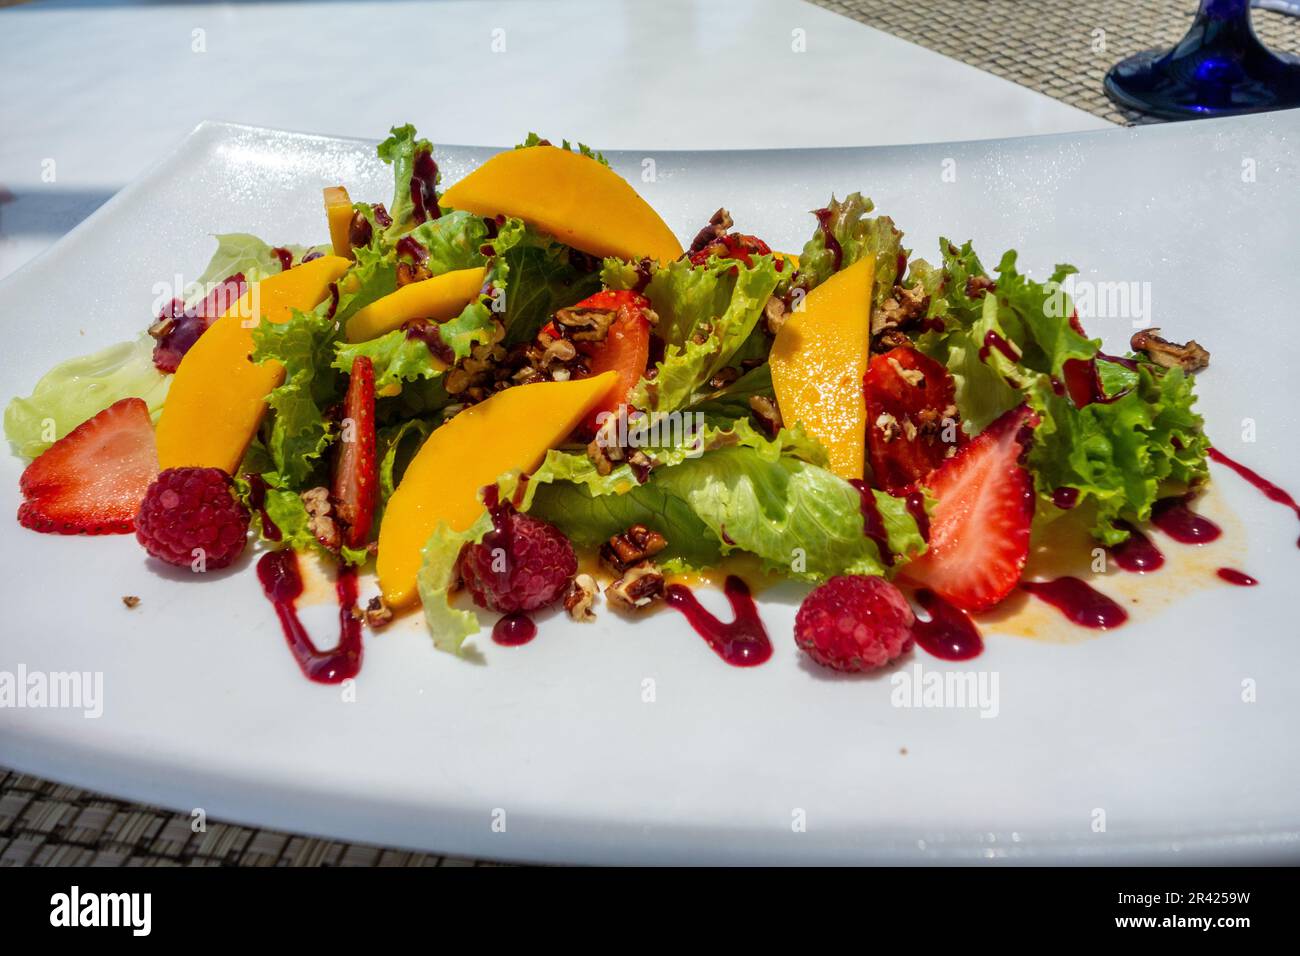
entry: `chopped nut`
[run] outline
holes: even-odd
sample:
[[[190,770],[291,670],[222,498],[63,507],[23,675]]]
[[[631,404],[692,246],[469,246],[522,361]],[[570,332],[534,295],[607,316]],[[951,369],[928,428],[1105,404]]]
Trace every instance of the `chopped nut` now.
[[[577,356],[577,350],[571,341],[564,339],[555,339],[545,348],[545,357],[548,362],[569,362]]]
[[[327,550],[336,551],[340,546],[340,530],[334,517],[328,489],[324,487],[317,487],[304,491],[300,495],[309,518],[308,526],[310,531]]]
[[[576,575],[570,584],[563,598],[564,609],[573,620],[583,622],[589,622],[595,620],[595,615],[592,609],[598,591],[598,587],[593,577],[586,573]]]
[[[726,208],[720,208],[712,216],[709,223],[697,234],[688,250],[688,254],[699,253],[712,244],[726,236],[735,223]]]
[[[370,223],[360,211],[354,213],[349,226],[349,244],[353,247],[363,247],[369,245],[373,235],[373,231]]]
[[[613,470],[613,463],[606,452],[606,448],[597,437],[588,444],[586,450],[587,456],[594,464],[599,475],[603,477],[608,475]]]
[[[618,574],[623,574],[630,568],[650,558],[667,548],[667,542],[663,535],[639,523],[631,526],[625,531],[612,537],[600,547],[600,560]]]
[[[913,441],[917,438],[918,430],[915,424],[908,418],[904,418],[903,423],[903,429],[905,437],[909,442]]]
[[[966,286],[965,293],[968,298],[981,298],[987,293],[994,290],[996,286],[996,282],[987,276],[979,275],[981,276],[973,276],[968,279]]]
[[[368,625],[374,629],[378,629],[388,624],[393,619],[393,612],[384,602],[381,596],[377,596],[371,598],[367,605],[364,616]]]
[[[648,561],[629,569],[622,577],[608,585],[605,589],[606,599],[614,606],[626,611],[636,611],[644,609],[663,597],[665,593],[665,582],[663,576],[653,563]]]
[[[764,321],[767,332],[772,335],[776,335],[787,320],[788,316],[785,303],[779,298],[775,296],[770,296],[764,308]]]
[[[721,389],[726,387],[734,382],[740,377],[740,373],[737,368],[729,366],[722,369],[709,380],[709,386],[714,389]]]
[[[656,463],[643,451],[638,449],[632,451],[627,458],[627,462],[637,479],[638,483],[646,483]]]
[[[122,603],[129,609],[133,609],[141,603],[141,599],[137,596],[131,595],[122,596]]]
[[[887,361],[899,377],[910,386],[916,387],[922,384],[925,380],[924,373],[918,369],[910,369],[903,367],[896,358],[890,356]]]
[[[772,399],[762,395],[751,395],[748,400],[751,412],[760,424],[770,436],[775,436],[780,430],[783,423],[778,407]]]
[[[917,282],[910,290],[900,285],[895,285],[889,298],[884,301],[879,309],[873,310],[871,318],[871,332],[873,336],[906,325],[915,320],[924,316],[930,300],[921,283]]]
[[[457,395],[465,391],[471,383],[471,375],[463,368],[453,368],[446,376],[444,382],[444,386],[449,395]]]
[[[610,325],[615,315],[614,310],[583,307],[559,309],[554,316],[557,327],[561,334],[575,341],[599,342],[605,340]]]
[[[882,412],[875,421],[875,427],[881,431],[881,440],[887,443],[897,438],[900,433],[900,427],[896,418],[892,415],[886,412]]]
[[[1131,338],[1130,346],[1134,351],[1145,353],[1152,362],[1165,368],[1180,367],[1189,373],[1198,371],[1208,366],[1210,358],[1209,352],[1192,339],[1181,345],[1158,336],[1159,327],[1136,332]]]

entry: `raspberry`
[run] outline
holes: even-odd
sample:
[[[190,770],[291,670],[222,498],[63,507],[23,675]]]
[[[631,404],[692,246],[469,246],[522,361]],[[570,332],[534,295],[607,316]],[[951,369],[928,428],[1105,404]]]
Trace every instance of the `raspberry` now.
[[[912,608],[898,589],[881,577],[855,575],[834,577],[811,592],[802,603],[795,619],[795,641],[818,664],[844,671],[866,671],[881,667],[905,653],[913,643],[912,628],[915,618]]]
[[[235,497],[231,478],[222,469],[186,467],[163,470],[149,487],[136,517],[136,536],[150,555],[172,565],[188,567],[195,561],[195,549],[202,549],[205,570],[219,569],[230,565],[244,550],[249,523],[249,513]]]
[[[576,555],[570,541],[557,529],[548,523],[518,512],[507,503],[492,509],[494,527],[479,544],[466,544],[458,558],[461,579],[479,606],[504,613],[531,612],[552,604],[563,594],[577,569]]]

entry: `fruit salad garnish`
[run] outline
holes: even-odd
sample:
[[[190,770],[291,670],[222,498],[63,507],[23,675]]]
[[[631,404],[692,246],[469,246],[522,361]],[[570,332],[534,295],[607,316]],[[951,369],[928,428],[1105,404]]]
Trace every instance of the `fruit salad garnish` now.
[[[929,261],[904,246],[904,234],[860,193],[834,198],[774,236],[740,232],[726,207],[689,225],[687,247],[636,190],[588,147],[530,137],[444,188],[434,146],[403,125],[377,151],[394,172],[393,196],[354,200],[343,183],[326,189],[317,245],[272,244],[246,234],[224,235],[199,281],[150,311],[143,303],[140,338],[56,367],[5,412],[6,435],[27,465],[18,520],[37,533],[136,535],[148,560],[205,572],[254,560],[303,670],[319,680],[344,679],[361,667],[360,621],[377,628],[409,609],[421,611],[436,648],[458,654],[482,626],[477,609],[504,615],[492,633],[503,645],[527,642],[544,610],[628,626],[661,606],[685,614],[722,659],[752,667],[774,652],[743,576],[805,584],[791,642],[818,665],[852,672],[887,667],[916,646],[955,660],[980,652],[973,618],[1024,589],[1062,601],[1078,587],[1024,581],[1031,537],[1049,538],[1064,514],[1085,525],[1100,546],[1121,550],[1144,523],[1182,507],[1208,479],[1206,440],[1190,377],[1209,363],[1206,349],[1142,330],[1124,355],[1108,355],[1087,333],[1064,291],[1069,265],[1038,281],[1007,251],[990,272],[968,244],[940,238]],[[291,608],[302,588],[295,553],[337,566],[343,637],[336,651],[318,651]],[[713,618],[682,582],[709,571],[726,578],[734,621]],[[158,262],[162,275],[193,264]]]

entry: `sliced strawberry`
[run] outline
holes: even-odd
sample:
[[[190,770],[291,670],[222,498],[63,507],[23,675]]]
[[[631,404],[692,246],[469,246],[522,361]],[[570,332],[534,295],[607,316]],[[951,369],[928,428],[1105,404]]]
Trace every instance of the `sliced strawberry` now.
[[[593,433],[597,430],[600,413],[614,412],[626,401],[627,395],[645,373],[650,351],[650,325],[646,312],[649,308],[649,300],[641,294],[625,290],[605,290],[582,301],[572,308],[610,310],[616,312],[605,339],[597,343],[579,343],[579,348],[588,358],[588,366],[592,375],[614,370],[619,377],[604,403],[590,414],[584,424],[586,430]]]
[[[345,420],[343,434],[336,450],[332,495],[337,515],[343,526],[342,543],[351,548],[362,548],[367,544],[376,506],[378,486],[375,422],[375,379],[372,361],[368,357],[358,356],[354,361],[344,405]]]
[[[954,403],[954,381],[946,368],[913,348],[902,346],[872,358],[864,382],[867,417],[867,450],[876,486],[894,493],[922,478],[945,461],[951,450],[966,440]]]
[[[104,409],[52,445],[26,468],[20,479],[20,489],[25,499],[17,514],[22,526],[44,533],[77,534],[116,534],[133,532],[136,514],[149,486],[159,470],[153,427],[146,403],[138,398],[125,398]]]
[[[1015,587],[1027,559],[1034,506],[1033,482],[1027,470],[1019,463],[1028,441],[1028,430],[1037,424],[1037,416],[1026,406],[1019,406],[999,418],[923,481],[937,500],[930,518],[929,550],[903,570],[907,579],[926,586],[965,611],[981,611],[996,605]]]

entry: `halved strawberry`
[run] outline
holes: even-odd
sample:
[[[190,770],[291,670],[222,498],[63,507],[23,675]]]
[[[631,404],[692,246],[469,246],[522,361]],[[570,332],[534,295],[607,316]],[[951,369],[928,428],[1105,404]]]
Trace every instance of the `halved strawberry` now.
[[[645,373],[650,351],[650,324],[646,314],[650,304],[646,296],[627,290],[605,290],[589,297],[576,305],[574,309],[601,309],[616,312],[605,339],[596,343],[578,343],[578,347],[589,359],[588,366],[592,375],[614,370],[619,377],[604,403],[590,414],[584,424],[585,430],[594,433],[598,426],[598,416],[603,412],[615,412],[626,400],[628,394]]]
[[[20,489],[25,499],[17,514],[22,526],[44,533],[75,534],[117,534],[134,532],[134,518],[149,486],[159,470],[153,427],[146,403],[137,397],[118,401],[86,421],[52,445],[26,468],[20,479]]]
[[[332,490],[337,516],[341,522],[343,543],[350,548],[362,548],[367,544],[377,502],[378,482],[375,423],[375,379],[372,361],[368,357],[358,356],[354,361],[344,405],[345,426],[336,451]]]
[[[902,346],[872,358],[864,380],[867,421],[866,445],[876,487],[894,493],[922,478],[945,461],[951,450],[965,441],[954,401],[954,381],[946,368],[913,348]]]
[[[905,568],[903,575],[912,582],[925,585],[951,603],[967,611],[985,610],[1000,602],[1015,587],[1027,559],[1035,497],[1030,474],[1019,462],[1028,441],[1027,432],[1039,422],[1035,413],[1023,405],[1004,414],[922,481],[937,501],[930,517],[929,550]]]

